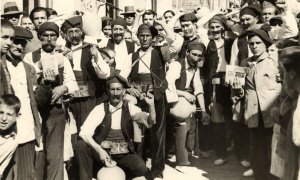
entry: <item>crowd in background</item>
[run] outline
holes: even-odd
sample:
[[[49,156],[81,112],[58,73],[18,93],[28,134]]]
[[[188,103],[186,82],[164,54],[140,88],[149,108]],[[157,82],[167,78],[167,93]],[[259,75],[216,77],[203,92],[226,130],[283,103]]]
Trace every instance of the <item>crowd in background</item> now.
[[[230,9],[209,10],[214,4],[203,4],[188,14],[184,9],[166,10],[160,18],[155,11],[126,6],[118,18],[98,17],[96,10],[105,4],[95,0],[95,12],[90,11],[84,12],[76,11],[69,14],[59,15],[53,8],[35,7],[28,15],[19,10],[15,1],[4,3],[1,18],[0,101],[0,179],[15,180],[54,180],[129,179],[164,179],[165,163],[174,162],[177,172],[188,174],[194,171],[190,160],[192,156],[201,159],[211,158],[211,152],[215,153],[214,165],[216,169],[228,161],[228,151],[232,150],[241,166],[248,168],[242,176],[252,176],[257,180],[296,180],[300,178],[300,156],[299,152],[300,140],[300,110],[298,98],[300,90],[300,49],[299,45],[300,11],[300,3],[293,0],[253,0],[244,2],[230,1]],[[229,66],[242,69],[241,73],[228,80]],[[150,166],[146,166],[147,159],[152,161]]]

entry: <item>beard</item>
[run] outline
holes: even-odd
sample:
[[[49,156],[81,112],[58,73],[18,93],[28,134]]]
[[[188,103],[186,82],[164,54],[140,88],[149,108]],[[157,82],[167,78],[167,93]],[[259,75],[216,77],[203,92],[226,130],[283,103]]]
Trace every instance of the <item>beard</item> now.
[[[54,48],[55,50],[56,44],[55,42],[48,42],[46,43],[42,43],[42,49],[46,52],[48,53],[53,52]]]

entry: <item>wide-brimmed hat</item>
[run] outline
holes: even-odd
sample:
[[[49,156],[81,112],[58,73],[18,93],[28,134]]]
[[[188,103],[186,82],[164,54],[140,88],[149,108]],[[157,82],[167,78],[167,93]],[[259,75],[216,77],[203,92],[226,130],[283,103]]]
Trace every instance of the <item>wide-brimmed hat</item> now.
[[[19,11],[18,7],[16,3],[17,2],[12,1],[10,2],[6,2],[3,7],[3,11],[4,13],[0,15],[3,16],[4,16],[16,14],[21,14],[25,13],[23,11]]]
[[[125,12],[120,14],[122,15],[129,14],[135,14],[136,13],[134,9],[134,6],[125,6],[124,11]]]

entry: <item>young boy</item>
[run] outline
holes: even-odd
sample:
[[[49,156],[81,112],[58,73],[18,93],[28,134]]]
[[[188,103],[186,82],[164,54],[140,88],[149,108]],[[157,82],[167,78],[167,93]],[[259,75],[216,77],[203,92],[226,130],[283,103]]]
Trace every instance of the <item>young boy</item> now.
[[[10,94],[1,96],[0,101],[0,179],[7,179],[8,172],[11,170],[10,162],[18,144],[17,140],[15,137],[17,132],[16,129],[16,122],[18,118],[20,115],[19,113],[21,105],[20,100],[14,95]]]

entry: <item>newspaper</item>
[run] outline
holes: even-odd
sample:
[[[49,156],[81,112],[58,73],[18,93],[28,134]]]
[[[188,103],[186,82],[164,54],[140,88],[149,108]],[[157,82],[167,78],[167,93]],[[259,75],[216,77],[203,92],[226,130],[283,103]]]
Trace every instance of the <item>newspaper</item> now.
[[[234,80],[235,76],[236,77],[240,80],[241,84],[241,85],[245,85],[245,79],[246,73],[244,68],[242,67],[231,65],[226,65],[225,84],[229,84],[229,82]]]

